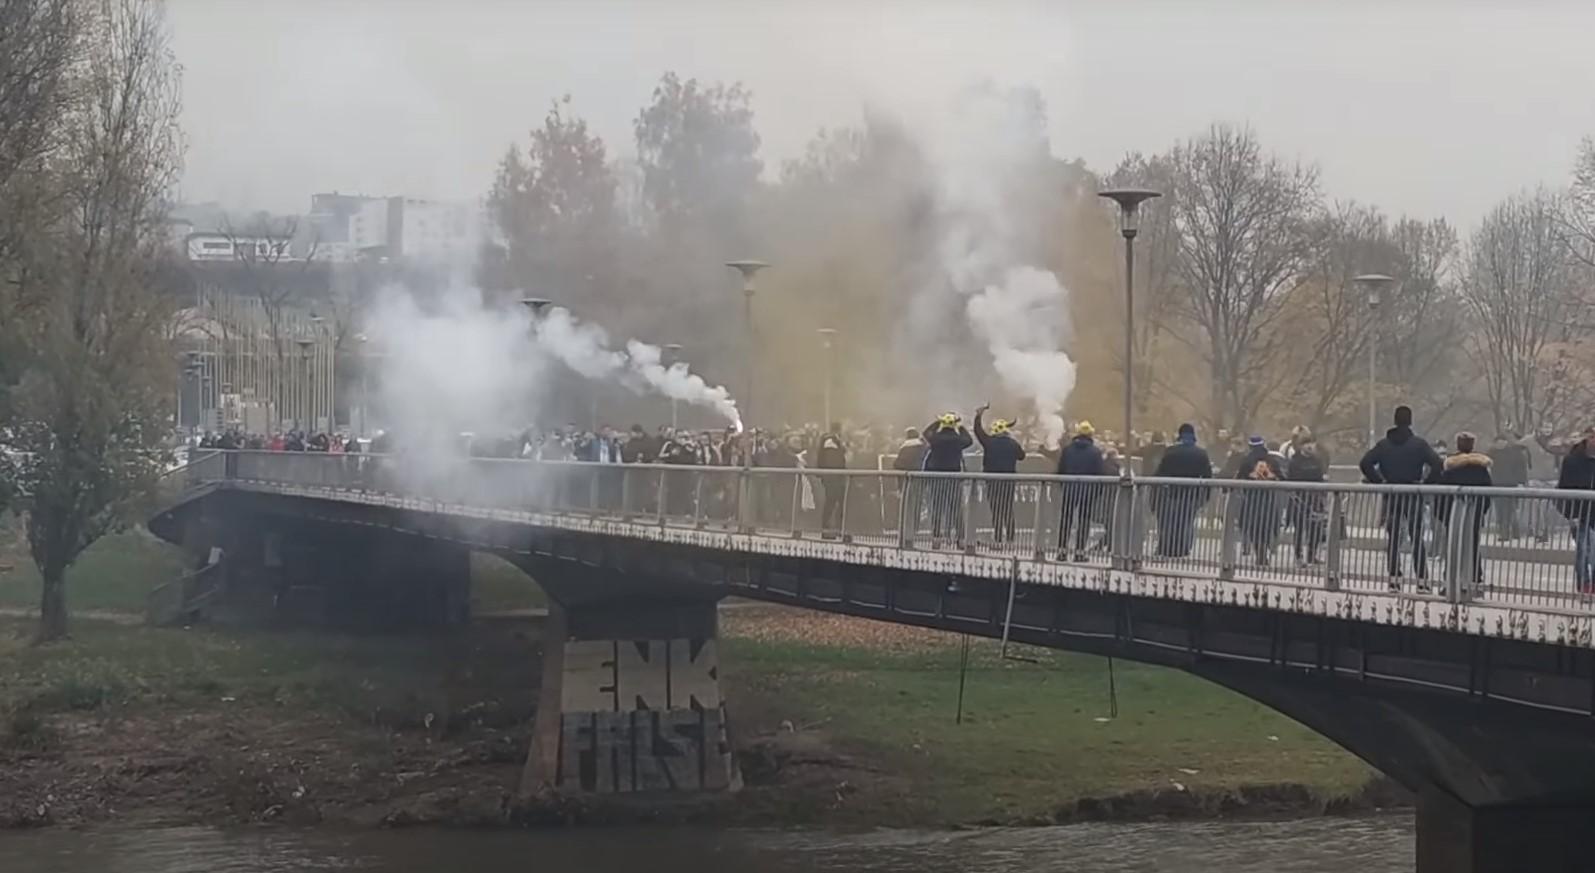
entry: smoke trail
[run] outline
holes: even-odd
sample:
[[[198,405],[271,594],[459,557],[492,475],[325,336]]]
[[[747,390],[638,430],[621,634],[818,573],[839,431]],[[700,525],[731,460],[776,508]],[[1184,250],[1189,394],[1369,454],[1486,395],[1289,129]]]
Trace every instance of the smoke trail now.
[[[943,114],[923,134],[928,167],[935,176],[939,225],[938,257],[942,271],[954,290],[964,298],[962,308],[972,333],[987,346],[994,368],[1007,390],[1032,405],[1047,445],[1058,443],[1064,432],[1063,410],[1076,382],[1076,366],[1064,349],[1070,329],[1067,292],[1054,274],[1035,265],[1033,231],[1023,223],[1022,195],[1040,179],[1051,158],[1040,99],[1031,91],[1002,92],[988,86],[965,91],[954,111]],[[941,293],[929,287],[923,294]]]
[[[742,431],[742,425],[736,402],[730,396],[728,390],[721,386],[710,386],[698,375],[692,374],[685,363],[677,362],[667,367],[661,364],[661,348],[632,339],[626,345],[632,371],[660,393],[669,398],[711,408],[731,423],[735,430]]]
[[[607,332],[597,325],[578,321],[565,308],[555,307],[536,322],[535,333],[540,348],[586,378],[597,381],[615,381],[640,394],[651,390],[671,399],[712,409],[740,431],[741,421],[736,404],[724,387],[710,385],[680,361],[667,367],[661,363],[662,349],[636,340],[627,341],[625,353],[610,348]]]

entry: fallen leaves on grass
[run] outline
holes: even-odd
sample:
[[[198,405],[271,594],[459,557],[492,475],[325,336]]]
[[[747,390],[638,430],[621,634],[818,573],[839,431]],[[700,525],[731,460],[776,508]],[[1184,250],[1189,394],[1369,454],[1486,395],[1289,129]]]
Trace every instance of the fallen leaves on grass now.
[[[918,653],[957,646],[959,637],[949,633],[852,617],[776,607],[746,607],[727,611],[722,616],[722,632],[728,636],[763,642],[790,642],[828,646],[839,646],[900,653]]]

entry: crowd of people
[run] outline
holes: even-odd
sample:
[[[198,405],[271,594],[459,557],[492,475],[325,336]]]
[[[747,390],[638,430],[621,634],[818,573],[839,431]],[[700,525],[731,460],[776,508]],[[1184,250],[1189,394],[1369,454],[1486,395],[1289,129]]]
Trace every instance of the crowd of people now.
[[[955,411],[893,439],[889,428],[805,425],[743,434],[734,429],[582,429],[574,426],[493,437],[460,435],[462,454],[483,457],[693,466],[830,469],[869,468],[932,473],[966,473],[977,459],[982,473],[1117,478],[1128,472],[1168,479],[1222,479],[1258,482],[1320,483],[1328,481],[1332,454],[1306,427],[1297,427],[1284,442],[1217,432],[1224,459],[1217,461],[1199,443],[1195,426],[1182,423],[1169,441],[1162,432],[1130,435],[1128,454],[1113,434],[1099,434],[1088,421],[1072,425],[1068,439],[1053,448],[1023,434],[1012,419],[986,420],[988,405],[974,411],[971,431]],[[1412,411],[1403,405],[1383,439],[1361,456],[1357,466],[1364,482],[1595,491],[1594,431],[1559,441],[1547,430],[1528,435],[1504,430],[1486,447],[1471,433],[1458,433],[1453,444],[1426,441],[1413,431]],[[1484,583],[1479,545],[1489,517],[1500,543],[1531,537],[1539,544],[1548,542],[1558,514],[1572,531],[1578,591],[1595,595],[1595,505],[1581,500],[1519,501],[1511,496],[1383,495],[1378,520],[1386,536],[1386,569],[1395,587],[1404,574],[1406,557],[1419,587],[1428,585],[1429,532],[1448,529],[1454,517],[1465,514],[1475,583]],[[1330,512],[1340,496],[1323,489],[1246,488],[1240,493],[1237,517],[1242,555],[1262,568],[1270,565],[1285,530],[1298,567],[1321,564],[1332,516],[1346,523],[1344,510]],[[1060,486],[1057,545],[1059,552],[1079,559],[1090,549],[1111,548],[1110,491],[1103,483],[1075,480]],[[265,436],[230,430],[200,438],[200,448],[383,454],[404,448],[380,431],[369,444],[344,434],[290,430]],[[1154,490],[1148,509],[1157,525],[1156,554],[1168,558],[1187,557],[1194,547],[1198,517],[1214,492],[1209,487],[1168,485]],[[933,545],[959,544],[966,530],[961,486],[955,477],[933,477],[898,490],[906,514],[928,516]],[[996,543],[1014,541],[1016,484],[993,479],[982,484]],[[836,531],[843,509],[842,491],[813,476],[824,531]],[[1102,538],[1091,546],[1093,529],[1102,529]]]

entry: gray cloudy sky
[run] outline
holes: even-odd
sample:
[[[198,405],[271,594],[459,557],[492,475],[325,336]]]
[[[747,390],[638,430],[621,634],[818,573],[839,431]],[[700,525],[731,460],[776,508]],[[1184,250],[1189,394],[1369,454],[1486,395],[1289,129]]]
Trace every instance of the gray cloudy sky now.
[[[1595,3],[1545,0],[1350,2],[1028,2],[1024,0],[630,0],[169,0],[175,48],[185,71],[185,126],[190,144],[183,196],[282,211],[305,209],[314,190],[452,197],[482,194],[505,147],[540,120],[550,100],[567,92],[616,153],[631,152],[631,121],[663,70],[708,80],[741,80],[753,90],[767,167],[798,153],[817,128],[856,122],[866,101],[918,113],[936,105],[937,95],[977,78],[1037,86],[1048,103],[1055,152],[1106,169],[1128,150],[1156,151],[1218,119],[1250,123],[1275,151],[1319,163],[1328,195],[1376,202],[1394,212],[1447,216],[1467,228],[1497,199],[1528,185],[1563,182],[1581,136],[1595,133]]]

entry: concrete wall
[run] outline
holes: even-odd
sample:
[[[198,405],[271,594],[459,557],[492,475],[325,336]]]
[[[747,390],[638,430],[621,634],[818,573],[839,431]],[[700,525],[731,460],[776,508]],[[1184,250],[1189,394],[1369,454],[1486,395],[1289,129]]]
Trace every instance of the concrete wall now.
[[[599,619],[579,608],[569,613],[557,607],[545,648],[544,684],[525,788],[572,794],[734,790],[740,786],[720,684],[713,601],[687,605],[638,602],[625,614],[599,609]],[[671,636],[686,624],[698,630],[689,636]],[[654,624],[658,637],[648,637],[644,624]],[[604,638],[606,625],[620,638]]]

